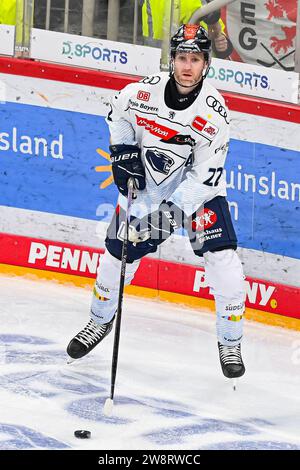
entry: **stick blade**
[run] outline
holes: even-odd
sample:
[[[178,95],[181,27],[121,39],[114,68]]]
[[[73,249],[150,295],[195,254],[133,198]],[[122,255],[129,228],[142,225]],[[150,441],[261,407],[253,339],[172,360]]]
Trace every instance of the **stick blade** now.
[[[111,416],[113,408],[113,400],[109,398],[107,398],[104,405],[103,411],[105,416]]]

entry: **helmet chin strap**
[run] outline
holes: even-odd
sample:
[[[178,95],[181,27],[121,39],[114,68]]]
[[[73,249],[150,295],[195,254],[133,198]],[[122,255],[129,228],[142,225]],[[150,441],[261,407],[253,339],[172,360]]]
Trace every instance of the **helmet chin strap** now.
[[[173,75],[172,75],[175,82],[175,83],[184,88],[191,88],[197,86],[199,84],[200,84],[204,77],[202,76],[200,80],[194,84],[192,85],[184,85],[177,81],[175,77],[174,72]]]

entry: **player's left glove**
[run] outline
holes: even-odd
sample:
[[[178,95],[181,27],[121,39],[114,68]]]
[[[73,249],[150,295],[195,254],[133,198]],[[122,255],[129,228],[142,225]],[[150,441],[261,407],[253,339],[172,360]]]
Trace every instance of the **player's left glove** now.
[[[145,189],[146,184],[145,179],[145,170],[142,161],[140,147],[135,145],[118,144],[120,145],[113,145],[109,146],[111,154],[110,156],[112,164],[112,170],[115,184],[116,184],[121,194],[128,196],[128,189],[127,184],[129,179],[133,177],[134,181],[135,189],[141,190]]]
[[[148,241],[157,246],[164,242],[175,230],[183,225],[184,218],[184,214],[182,210],[172,202],[168,201],[160,204],[159,208],[155,211],[149,214],[140,220],[137,219],[130,223],[128,237],[129,241],[135,244]]]

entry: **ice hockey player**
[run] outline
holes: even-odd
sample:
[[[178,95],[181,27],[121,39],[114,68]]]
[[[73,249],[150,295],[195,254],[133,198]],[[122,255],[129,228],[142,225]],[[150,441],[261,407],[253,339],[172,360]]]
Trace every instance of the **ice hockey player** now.
[[[227,378],[241,377],[246,372],[241,355],[241,342],[243,333],[245,290],[242,266],[236,251],[237,241],[226,199],[226,184],[223,170],[229,142],[229,114],[223,98],[217,90],[205,80],[210,65],[211,53],[211,42],[202,26],[183,24],[171,39],[170,74],[163,72],[145,78],[138,83],[130,84],[112,98],[107,120],[111,136],[110,150],[114,181],[120,192],[118,205],[107,232],[105,253],[101,258],[93,294],[89,323],[68,343],[67,352],[74,360],[83,357],[107,336],[112,329],[117,306],[122,246],[122,229],[124,225],[128,179],[133,176],[137,195],[132,206],[125,283],[129,284],[133,278],[142,257],[152,252],[178,228],[184,226],[188,234],[195,255],[204,258],[206,281],[215,299],[218,346],[222,371]]]

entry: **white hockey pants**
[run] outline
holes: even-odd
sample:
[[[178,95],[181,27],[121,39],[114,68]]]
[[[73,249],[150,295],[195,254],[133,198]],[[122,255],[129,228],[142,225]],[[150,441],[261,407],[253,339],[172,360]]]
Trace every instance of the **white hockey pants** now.
[[[241,342],[243,331],[243,319],[245,295],[245,284],[241,262],[236,252],[232,249],[224,249],[226,250],[204,253],[206,283],[209,285],[211,293],[215,299],[217,317],[216,321],[218,341],[223,344],[230,345],[235,345]],[[94,289],[91,310],[91,317],[96,323],[101,324],[109,322],[115,314],[117,306],[121,262],[115,258],[106,250],[100,259],[100,266],[97,273],[97,278]],[[125,285],[130,284],[139,265],[140,259],[131,264],[127,264],[126,269]]]

